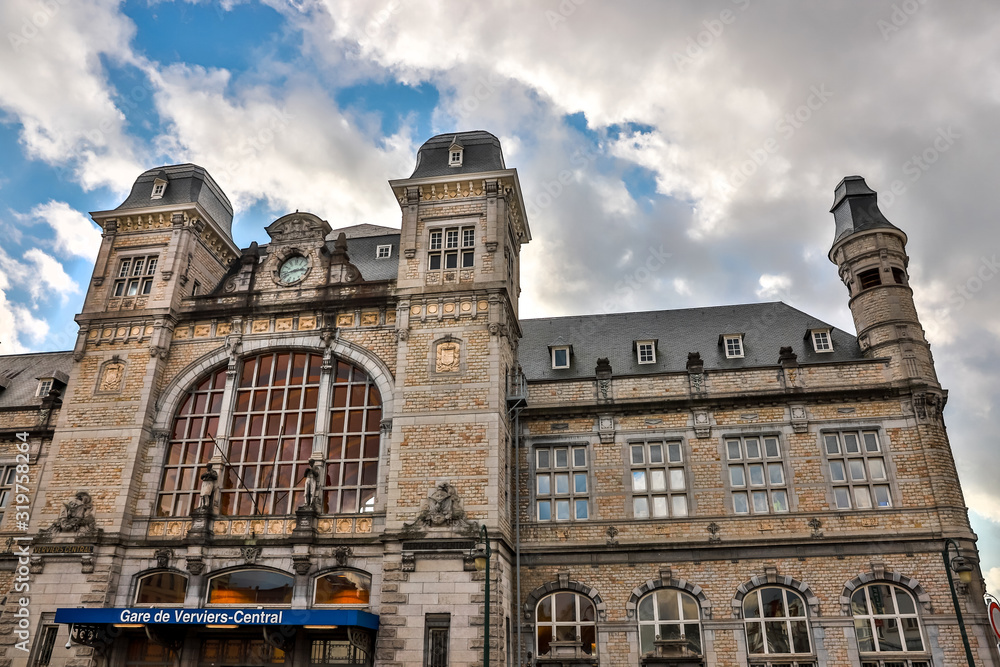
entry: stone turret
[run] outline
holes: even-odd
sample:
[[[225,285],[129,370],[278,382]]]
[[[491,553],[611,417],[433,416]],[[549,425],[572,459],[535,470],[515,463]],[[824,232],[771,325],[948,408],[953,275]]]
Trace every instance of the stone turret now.
[[[934,386],[938,384],[931,353],[916,311],[907,273],[906,234],[887,220],[878,207],[876,194],[860,176],[847,176],[837,185],[832,210],[836,223],[835,239],[829,254],[830,261],[838,265],[840,277],[850,292],[850,306],[862,351],[870,358],[889,358],[892,380],[909,380]]]

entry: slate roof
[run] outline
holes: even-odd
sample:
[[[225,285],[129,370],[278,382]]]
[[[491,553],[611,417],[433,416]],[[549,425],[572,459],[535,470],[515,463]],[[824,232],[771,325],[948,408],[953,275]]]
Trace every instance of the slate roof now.
[[[523,337],[518,346],[519,359],[527,380],[544,380],[594,378],[597,358],[608,357],[615,376],[685,371],[689,352],[700,352],[706,370],[777,366],[780,347],[791,346],[801,364],[845,361],[863,358],[855,337],[781,302],[715,307],[521,320]],[[805,334],[812,328],[831,328],[834,351],[830,353],[815,353]],[[727,359],[719,340],[722,334],[744,333],[744,358]],[[550,345],[572,345],[571,365],[569,369],[551,369]],[[656,339],[656,363],[639,365],[637,361],[634,341]]]
[[[330,239],[336,239],[340,233],[344,233],[347,239],[371,237],[374,236],[399,235],[401,229],[365,223],[333,230],[328,237]]]
[[[71,350],[60,352],[52,352],[6,355],[0,356],[0,386],[6,385],[0,392],[0,408],[40,405],[42,398],[34,396],[38,388],[38,377],[55,377],[65,384],[73,362]],[[65,389],[58,386],[63,396],[67,395]]]
[[[475,131],[442,134],[433,137],[425,142],[418,151],[416,166],[410,178],[418,178],[500,171],[506,169],[499,139],[489,132],[479,130]],[[449,148],[456,139],[464,148],[462,166],[449,166]]]
[[[847,176],[835,187],[835,199],[831,211],[834,215],[836,227],[834,243],[844,237],[856,232],[879,228],[899,229],[888,221],[877,206],[877,192],[869,187],[862,176]]]
[[[369,281],[396,280],[398,272],[399,248],[400,237],[397,233],[384,235],[347,238],[348,255],[352,264],[358,268],[364,280]],[[376,250],[378,245],[392,245],[389,258],[376,259]],[[328,250],[333,250],[333,241],[327,241]]]
[[[233,218],[233,208],[225,194],[204,167],[192,164],[179,164],[150,169],[139,176],[133,185],[129,197],[114,210],[140,209],[150,207],[199,202],[203,207],[231,238],[231,230]],[[162,197],[158,199],[152,199],[153,182],[157,177],[166,178],[168,184]]]

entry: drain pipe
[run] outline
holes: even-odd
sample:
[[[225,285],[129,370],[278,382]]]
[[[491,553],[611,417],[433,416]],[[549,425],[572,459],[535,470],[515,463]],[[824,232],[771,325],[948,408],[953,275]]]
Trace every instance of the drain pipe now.
[[[519,415],[522,408],[518,407],[513,409],[514,415],[514,436],[515,504],[514,513],[515,535],[515,562],[516,604],[514,609],[516,626],[518,667],[523,666],[521,607],[521,563],[520,550],[521,546],[520,535],[520,437]]]

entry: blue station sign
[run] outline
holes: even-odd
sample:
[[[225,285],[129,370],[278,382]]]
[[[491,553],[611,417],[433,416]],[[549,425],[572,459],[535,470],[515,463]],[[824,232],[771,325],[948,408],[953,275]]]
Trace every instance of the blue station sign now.
[[[356,627],[377,630],[379,626],[379,617],[369,612],[353,609],[301,609],[225,608],[203,609],[177,608],[135,607],[131,608],[61,608],[56,611],[55,622],[64,624],[161,625],[173,625],[292,626],[323,626]]]

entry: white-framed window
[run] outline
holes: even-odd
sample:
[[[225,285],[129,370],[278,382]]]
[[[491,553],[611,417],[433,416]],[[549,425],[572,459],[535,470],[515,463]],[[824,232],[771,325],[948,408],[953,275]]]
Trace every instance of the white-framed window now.
[[[137,605],[183,605],[185,600],[188,586],[188,578],[180,573],[165,571],[160,571],[142,577],[137,583],[134,602]]]
[[[752,590],[743,599],[743,615],[747,639],[747,650],[752,660],[756,656],[767,656],[777,660],[777,656],[793,656],[797,654],[812,654],[805,601],[800,594],[789,589],[778,587],[763,587]],[[797,662],[798,667],[815,664],[812,659],[805,662]],[[773,664],[790,665],[791,661],[779,660]]]
[[[201,284],[199,281],[195,280],[192,287],[192,296],[198,296],[201,292]]]
[[[640,648],[640,654],[647,655],[655,650],[654,640],[658,638],[666,640],[684,639],[695,654],[702,654],[702,647],[700,631],[700,609],[697,601],[691,594],[675,589],[666,588],[653,591],[640,600],[638,606],[638,617]]]
[[[589,496],[590,486],[587,446],[577,445],[575,446],[541,446],[535,448],[535,469],[534,484],[536,515],[537,521],[550,521],[581,520],[589,518]]]
[[[154,276],[158,261],[158,255],[128,257],[121,259],[113,289],[113,296],[118,297],[148,295],[151,291]]]
[[[151,194],[151,199],[159,199],[163,197],[167,183],[167,182],[161,179],[154,180],[153,188]]]
[[[540,657],[549,655],[552,641],[580,641],[582,652],[590,656],[597,656],[596,609],[592,600],[580,594],[572,592],[556,592],[542,598],[536,607],[536,655]]]
[[[475,226],[470,226],[430,230],[429,238],[428,269],[433,271],[471,268],[475,266]]]
[[[386,259],[391,257],[392,244],[386,245],[378,245],[376,249],[376,259]]]
[[[830,329],[811,330],[812,343],[815,352],[820,353],[833,352],[833,346]]]
[[[463,162],[463,150],[459,148],[452,147],[449,152],[449,166],[461,166]]]
[[[833,490],[834,508],[839,509],[860,509],[887,508],[893,505],[884,449],[877,430],[852,430],[848,431],[829,432],[823,433],[823,447],[827,460],[831,485]]]
[[[727,358],[743,358],[744,356],[743,338],[742,334],[723,335],[723,342],[725,353]]]
[[[633,517],[637,519],[683,517],[688,515],[687,482],[681,441],[648,440],[628,443],[628,451],[630,470]]]
[[[2,525],[3,517],[7,506],[10,500],[13,495],[16,469],[16,465],[9,465],[5,466],[0,466],[0,525]]]
[[[553,346],[551,349],[551,361],[553,369],[568,369],[570,366],[570,346]]]
[[[925,652],[919,618],[914,599],[910,593],[901,587],[885,583],[874,583],[857,589],[851,597],[851,607],[862,664],[866,667],[889,667],[894,664],[909,667],[929,666],[929,660],[904,661],[895,656],[885,662],[880,661],[878,653],[921,653]]]
[[[43,397],[41,398],[47,397],[53,386],[53,379],[49,378],[40,379],[36,391],[36,397]]]
[[[786,472],[777,436],[726,437],[726,450],[729,482],[732,492],[733,511],[737,514],[760,514],[789,512]]]
[[[652,364],[656,362],[655,347],[655,342],[651,340],[645,341],[636,341],[637,360],[639,364]]]

